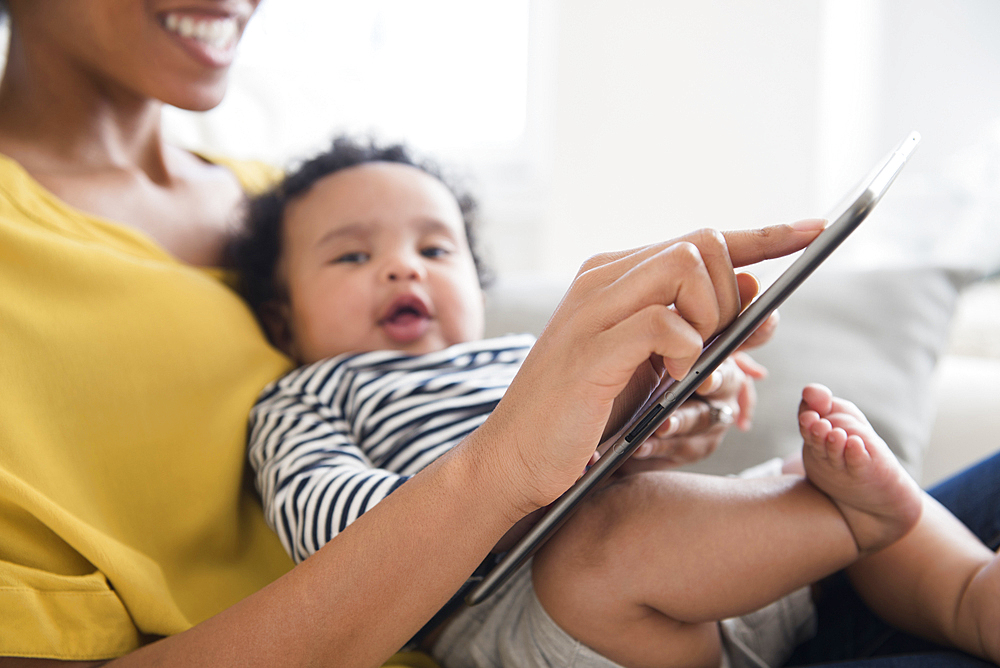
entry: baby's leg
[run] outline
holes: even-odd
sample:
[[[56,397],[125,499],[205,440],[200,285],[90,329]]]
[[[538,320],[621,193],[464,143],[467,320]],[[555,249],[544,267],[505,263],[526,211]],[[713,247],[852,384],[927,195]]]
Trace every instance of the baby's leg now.
[[[945,645],[954,646],[1000,665],[1000,555],[995,554],[945,508],[929,496],[925,495],[923,513],[916,527],[901,540],[881,551],[858,561],[847,570],[856,591],[875,613],[898,628]]]
[[[545,609],[564,630],[601,653],[627,666],[717,666],[719,644],[715,621],[753,611],[854,561],[860,552],[878,549],[903,535],[920,516],[920,491],[853,406],[834,400],[823,388],[807,388],[801,413],[808,428],[804,455],[815,485],[795,476],[745,480],[665,472],[628,476],[593,496],[534,559],[534,586]]]
[[[853,534],[862,555],[869,554],[894,542],[907,533],[919,519],[922,505],[921,490],[854,404],[834,397],[828,389],[820,385],[810,385],[804,389],[799,411],[800,431],[804,440],[802,455],[807,478],[830,497],[841,511]]]
[[[718,666],[719,657],[718,620],[751,612],[854,561],[858,555],[854,538],[838,508],[823,493],[798,475],[749,480],[670,472],[657,472],[626,476],[591,496],[533,560],[534,587],[544,608],[565,631],[597,651],[626,666]]]

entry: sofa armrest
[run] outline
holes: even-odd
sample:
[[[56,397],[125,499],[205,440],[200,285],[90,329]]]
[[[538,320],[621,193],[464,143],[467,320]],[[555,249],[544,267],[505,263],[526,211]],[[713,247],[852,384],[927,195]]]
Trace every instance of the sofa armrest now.
[[[965,290],[959,300],[950,333],[948,348],[939,366],[934,388],[936,416],[930,435],[921,483],[927,486],[944,478],[996,451],[1000,446],[1000,327],[1000,278],[972,285]]]
[[[997,388],[1000,377],[1000,358],[978,357],[948,354],[942,358],[934,391],[936,399],[936,416],[930,434],[920,482],[925,488],[1000,449],[1000,393]]]

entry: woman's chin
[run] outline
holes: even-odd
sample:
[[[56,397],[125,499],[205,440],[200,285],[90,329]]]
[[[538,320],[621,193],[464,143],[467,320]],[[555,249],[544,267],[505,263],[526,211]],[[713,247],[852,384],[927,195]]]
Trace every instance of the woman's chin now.
[[[172,87],[156,97],[164,103],[187,111],[198,112],[208,111],[218,106],[224,98],[227,88],[227,80],[224,76],[215,81]]]

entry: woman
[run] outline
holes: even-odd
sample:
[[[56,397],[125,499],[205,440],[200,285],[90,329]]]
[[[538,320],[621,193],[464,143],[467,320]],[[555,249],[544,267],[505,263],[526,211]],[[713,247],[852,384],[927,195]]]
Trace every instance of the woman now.
[[[387,659],[448,599],[496,542],[518,519],[552,501],[574,481],[594,449],[616,398],[638,367],[657,354],[674,375],[687,371],[705,338],[733,316],[754,288],[731,268],[798,250],[816,236],[816,225],[771,228],[766,235],[738,233],[709,234],[596,259],[587,267],[495,414],[467,442],[401,488],[309,560],[292,569],[242,478],[245,416],[260,388],[287,368],[287,361],[265,344],[250,315],[214,269],[227,228],[237,216],[244,194],[266,184],[274,175],[259,166],[207,159],[164,144],[159,124],[162,104],[203,111],[221,101],[236,43],[257,4],[255,0],[8,0],[11,44],[0,95],[0,311],[3,360],[0,364],[0,525],[0,657],[0,666],[37,665],[40,658],[98,663],[118,656],[123,664],[302,665],[323,660],[343,665],[374,665]],[[715,447],[724,428],[704,429],[708,411],[696,403],[673,431],[694,434],[690,439],[659,439],[655,455],[693,460]],[[746,416],[752,407],[747,377],[734,365],[705,389]],[[442,538],[435,546],[423,539],[430,530]]]

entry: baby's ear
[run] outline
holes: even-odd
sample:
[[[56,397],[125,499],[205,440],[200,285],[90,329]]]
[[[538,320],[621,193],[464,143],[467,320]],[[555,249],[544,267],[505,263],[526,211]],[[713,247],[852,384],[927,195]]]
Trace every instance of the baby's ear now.
[[[259,311],[259,317],[272,344],[287,355],[296,360],[294,336],[290,322],[290,310],[288,305],[285,301],[277,300],[272,300],[261,305]]]

